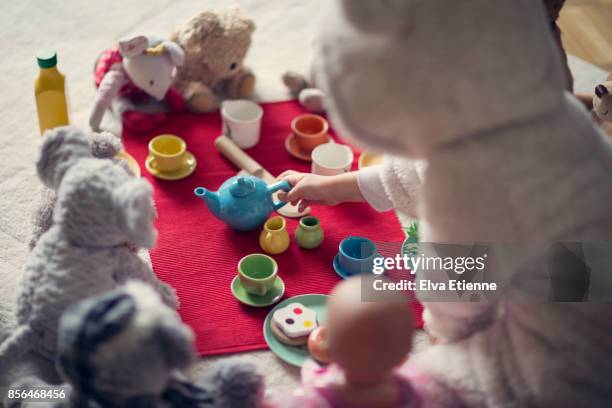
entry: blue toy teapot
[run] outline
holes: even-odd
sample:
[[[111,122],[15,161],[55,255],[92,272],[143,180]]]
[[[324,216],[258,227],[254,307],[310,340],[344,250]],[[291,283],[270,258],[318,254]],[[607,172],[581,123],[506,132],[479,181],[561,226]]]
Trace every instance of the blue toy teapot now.
[[[234,176],[224,182],[216,193],[201,187],[194,188],[195,195],[203,200],[213,215],[222,220],[232,228],[239,231],[250,231],[260,228],[272,212],[282,208],[286,203],[281,201],[273,203],[272,194],[280,190],[289,191],[292,186],[285,180],[268,186],[263,180],[254,176]]]

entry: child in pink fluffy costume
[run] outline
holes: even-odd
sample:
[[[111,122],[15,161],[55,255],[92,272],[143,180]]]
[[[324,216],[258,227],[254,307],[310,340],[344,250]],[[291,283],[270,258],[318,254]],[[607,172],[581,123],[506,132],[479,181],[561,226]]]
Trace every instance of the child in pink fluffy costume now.
[[[496,1],[390,0],[332,1],[318,44],[316,80],[327,96],[332,121],[340,133],[387,154],[384,164],[331,178],[290,172],[282,176],[295,186],[283,199],[308,205],[367,200],[378,211],[398,210],[419,218],[421,241],[460,243],[491,242],[571,242],[612,240],[612,182],[612,148],[579,102],[564,90],[563,67],[540,2],[531,0]],[[510,302],[470,303],[424,302],[425,330],[444,343],[411,357],[406,367],[427,374],[434,399],[422,401],[429,406],[519,407],[530,406],[608,406],[612,400],[612,340],[612,305],[601,303],[547,303],[546,288],[538,287],[528,303]],[[521,284],[548,271],[538,263],[547,254],[534,252],[528,260],[525,256],[509,257],[505,266],[515,294],[526,290]]]

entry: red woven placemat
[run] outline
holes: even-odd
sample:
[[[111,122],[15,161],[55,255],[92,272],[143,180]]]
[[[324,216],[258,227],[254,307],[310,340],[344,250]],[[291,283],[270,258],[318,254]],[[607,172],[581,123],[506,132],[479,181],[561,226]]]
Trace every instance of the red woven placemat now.
[[[258,232],[235,232],[211,215],[203,202],[194,196],[193,189],[200,186],[216,190],[224,180],[236,174],[238,170],[218,153],[212,143],[221,132],[221,119],[216,113],[207,115],[184,114],[172,115],[153,135],[123,133],[123,140],[127,151],[133,155],[141,166],[144,175],[153,185],[158,217],[156,223],[159,233],[157,247],[150,252],[154,270],[160,278],[175,287],[181,302],[180,313],[183,320],[192,327],[197,336],[196,347],[200,355],[210,355],[266,348],[262,332],[262,325],[269,308],[258,309],[245,306],[234,300],[229,286],[236,273],[236,265],[240,258],[247,254],[261,251],[258,245]],[[322,246],[315,250],[304,250],[298,247],[292,237],[297,225],[297,220],[288,219],[287,225],[293,243],[285,253],[274,257],[279,264],[279,274],[286,283],[285,298],[307,293],[327,294],[340,279],[331,268],[340,240],[349,235],[364,236],[378,242],[402,242],[404,234],[394,212],[378,213],[364,203],[339,205],[334,207],[313,207],[313,214],[320,219],[326,237]],[[284,140],[288,134],[290,121],[303,111],[296,102],[287,102],[263,104],[264,112],[260,143],[247,153],[276,176],[286,169],[310,172],[310,164],[292,158],[284,149]],[[198,166],[192,175],[180,181],[163,181],[150,176],[144,167],[149,139],[161,133],[175,134],[187,140],[188,148],[197,158]],[[420,306],[415,304],[417,322],[420,327]]]

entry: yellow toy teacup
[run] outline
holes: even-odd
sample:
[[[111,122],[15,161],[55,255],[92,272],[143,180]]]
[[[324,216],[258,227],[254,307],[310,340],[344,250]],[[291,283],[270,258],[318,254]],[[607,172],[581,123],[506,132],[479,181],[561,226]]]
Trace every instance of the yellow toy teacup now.
[[[160,172],[173,172],[178,170],[184,165],[185,161],[187,148],[186,143],[183,139],[177,136],[168,134],[165,134],[154,137],[148,144],[149,153],[148,162],[149,166]]]

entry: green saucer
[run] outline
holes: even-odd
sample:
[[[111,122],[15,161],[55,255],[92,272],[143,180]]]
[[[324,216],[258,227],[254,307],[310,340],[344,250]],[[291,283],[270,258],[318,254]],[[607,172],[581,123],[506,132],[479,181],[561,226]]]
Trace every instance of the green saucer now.
[[[278,340],[272,331],[271,326],[272,315],[278,309],[286,306],[290,303],[296,302],[300,303],[309,308],[315,310],[317,317],[317,321],[319,325],[323,325],[326,320],[326,303],[329,296],[318,294],[303,294],[287,299],[275,306],[268,314],[264,322],[263,331],[266,342],[272,352],[282,360],[294,366],[301,367],[310,356],[306,346],[301,347],[286,345]]]
[[[266,295],[262,296],[255,295],[248,293],[242,285],[237,275],[231,283],[231,290],[234,297],[242,303],[249,306],[258,307],[265,307],[273,304],[279,301],[285,293],[285,286],[283,281],[278,275],[271,290]]]

